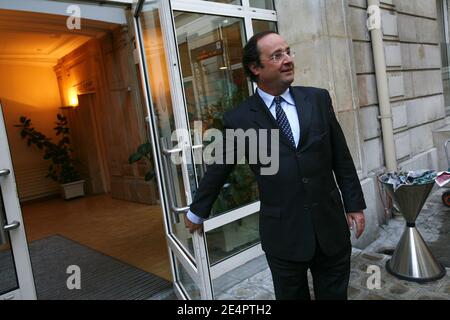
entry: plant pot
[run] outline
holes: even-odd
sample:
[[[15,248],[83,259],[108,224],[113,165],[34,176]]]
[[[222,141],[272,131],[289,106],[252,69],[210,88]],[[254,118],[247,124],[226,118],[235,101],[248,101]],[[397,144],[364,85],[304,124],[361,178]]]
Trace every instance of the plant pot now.
[[[78,180],[80,181],[70,182],[72,183],[61,184],[62,194],[64,199],[67,200],[75,198],[81,197],[85,196],[84,187],[85,180]]]

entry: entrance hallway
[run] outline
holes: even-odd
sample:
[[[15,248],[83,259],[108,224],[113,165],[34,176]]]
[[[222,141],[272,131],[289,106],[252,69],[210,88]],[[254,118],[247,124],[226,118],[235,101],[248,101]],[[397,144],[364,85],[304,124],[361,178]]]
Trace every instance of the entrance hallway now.
[[[53,235],[58,234],[124,262],[168,280],[172,280],[162,217],[161,206],[153,206],[114,199],[107,195],[99,195],[66,201],[58,198],[26,204],[22,206],[25,227],[28,243]]]

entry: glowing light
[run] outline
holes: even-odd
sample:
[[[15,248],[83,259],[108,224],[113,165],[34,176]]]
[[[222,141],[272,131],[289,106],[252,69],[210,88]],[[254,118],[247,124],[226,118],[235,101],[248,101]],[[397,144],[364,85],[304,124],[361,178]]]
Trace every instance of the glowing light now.
[[[72,107],[77,107],[78,105],[78,97],[76,88],[70,88],[68,94],[69,105]]]

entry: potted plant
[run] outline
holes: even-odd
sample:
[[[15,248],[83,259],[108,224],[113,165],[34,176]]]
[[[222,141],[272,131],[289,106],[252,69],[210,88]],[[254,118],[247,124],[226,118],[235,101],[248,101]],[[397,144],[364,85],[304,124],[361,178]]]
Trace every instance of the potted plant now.
[[[56,127],[52,128],[56,131],[56,136],[60,137],[59,143],[55,143],[49,138],[34,128],[30,119],[24,116],[20,116],[20,124],[14,125],[21,129],[20,134],[23,139],[27,139],[28,146],[34,145],[39,149],[44,151],[44,159],[52,162],[49,167],[47,177],[61,184],[63,196],[66,200],[82,196],[84,196],[84,180],[82,180],[75,166],[75,161],[72,157],[70,146],[69,130],[67,118],[61,114],[57,114]]]

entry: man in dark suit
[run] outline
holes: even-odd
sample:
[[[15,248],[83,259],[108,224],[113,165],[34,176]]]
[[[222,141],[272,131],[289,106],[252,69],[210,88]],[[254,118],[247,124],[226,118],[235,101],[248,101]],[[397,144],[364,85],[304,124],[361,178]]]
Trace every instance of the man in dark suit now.
[[[309,268],[313,277],[315,299],[346,299],[350,270],[351,245],[349,228],[356,227],[356,238],[364,231],[364,216],[363,211],[366,207],[363,194],[356,170],[340,126],[336,119],[328,91],[310,87],[291,87],[294,77],[294,54],[281,36],[273,32],[265,32],[254,35],[244,48],[243,64],[251,80],[256,82],[258,87],[256,94],[246,100],[240,106],[224,114],[224,127],[230,129],[257,130],[261,129],[280,130],[278,147],[270,150],[279,157],[279,170],[273,175],[261,174],[262,163],[250,164],[258,183],[261,206],[260,211],[260,238],[273,277],[276,299],[310,299],[307,276]],[[200,184],[185,220],[186,225],[191,232],[202,229],[202,223],[209,215],[213,204],[228,175],[233,170],[234,164],[212,164],[208,169]],[[225,141],[228,148],[231,141]],[[248,147],[245,154],[250,152]]]

